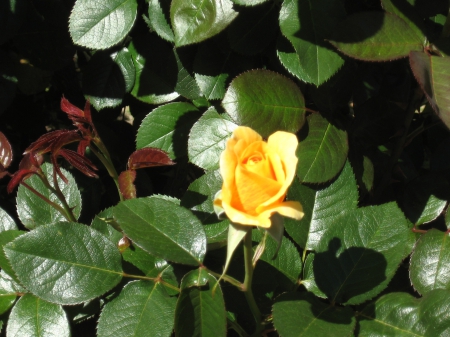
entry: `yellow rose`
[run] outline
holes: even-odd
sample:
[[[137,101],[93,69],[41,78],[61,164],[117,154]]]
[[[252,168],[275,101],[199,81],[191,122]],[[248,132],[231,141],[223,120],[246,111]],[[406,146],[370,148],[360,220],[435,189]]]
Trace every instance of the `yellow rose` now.
[[[249,127],[238,127],[233,133],[232,137],[227,141],[226,148],[220,157],[220,170],[223,180],[222,191],[214,202],[214,204],[221,207],[231,221],[242,225],[256,226],[267,228],[271,226],[270,218],[274,213],[300,220],[303,215],[301,203],[294,201],[284,201],[288,189],[294,178],[298,160],[295,154],[298,143],[297,138],[294,134],[280,131],[276,132],[269,137],[267,142],[263,141],[262,137]]]

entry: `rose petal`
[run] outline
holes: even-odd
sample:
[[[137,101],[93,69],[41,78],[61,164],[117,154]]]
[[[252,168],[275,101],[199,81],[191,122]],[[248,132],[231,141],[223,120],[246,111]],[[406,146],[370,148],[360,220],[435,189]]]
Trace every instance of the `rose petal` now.
[[[297,220],[301,220],[303,218],[304,214],[302,206],[298,201],[286,201],[281,203],[270,209],[268,209],[261,213],[260,217],[269,217],[274,213],[278,213],[283,216],[292,218]]]

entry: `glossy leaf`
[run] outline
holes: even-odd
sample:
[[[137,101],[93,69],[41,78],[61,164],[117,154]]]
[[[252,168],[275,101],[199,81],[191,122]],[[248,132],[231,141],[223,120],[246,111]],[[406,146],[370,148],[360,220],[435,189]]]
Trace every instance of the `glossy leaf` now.
[[[416,223],[416,225],[421,225],[432,221],[438,217],[443,211],[446,205],[447,205],[447,201],[439,198],[433,195],[430,195],[430,196],[422,212],[422,213]]]
[[[123,195],[124,199],[131,199],[136,198],[136,188],[134,184],[134,183],[136,176],[136,171],[134,170],[125,170],[127,171],[123,171],[119,174],[118,181],[120,192]]]
[[[136,98],[146,103],[153,104],[162,104],[176,99],[179,95],[176,91],[177,79],[178,75],[177,62],[174,50],[170,44],[153,34],[134,38],[128,47],[132,57],[136,73],[135,76],[135,83],[131,93]]]
[[[381,297],[376,301],[366,306],[358,315],[360,335],[365,335],[377,337],[392,336],[422,336],[426,337],[443,336],[450,334],[450,314],[449,316],[450,291],[439,289],[430,292],[418,299],[405,292],[387,294]]]
[[[121,260],[120,254],[115,246],[103,235],[97,231],[80,224],[60,222],[52,225],[42,226],[17,238],[4,247],[5,252],[17,277],[26,288],[34,294],[46,301],[59,304],[77,304],[98,297],[114,287],[122,279]]]
[[[356,183],[350,164],[347,162],[344,167],[339,176],[333,183],[326,187],[322,188],[313,188],[302,185],[296,181],[291,186],[288,192],[288,200],[297,200],[303,205],[304,217],[299,221],[286,218],[285,223],[285,227],[290,236],[303,248],[307,250],[316,250],[319,241],[331,223],[338,222],[340,215],[347,211],[350,212],[356,209],[358,200],[358,195]]]
[[[135,83],[135,70],[131,55],[127,48],[124,48],[119,51],[111,54],[106,52],[99,51],[95,53],[83,71],[83,80],[82,82],[84,94],[88,97],[92,105],[98,110],[108,107],[114,107],[121,104],[124,95],[132,89]]]
[[[290,0],[283,2],[279,17],[280,27],[283,35],[287,38],[294,48],[293,52],[286,48],[282,48],[280,44],[277,49],[277,52],[281,62],[289,71],[300,79],[306,82],[312,83],[318,86],[326,81],[341,68],[344,62],[343,58],[334,50],[329,45],[325,40],[330,37],[336,25],[345,18],[345,10],[342,2],[338,0],[322,0],[316,1],[304,0],[298,1]]]
[[[155,283],[148,281],[134,281],[127,284],[121,291],[119,295],[105,305],[100,316],[97,328],[97,337],[116,336],[143,336],[141,337],[165,336],[169,337],[172,333],[176,301],[175,297],[169,297],[164,288],[160,283]]]
[[[226,141],[231,135],[237,125],[233,123],[228,115],[224,114],[219,115],[214,108],[209,108],[193,126],[189,135],[188,148],[189,160],[194,164],[206,170],[214,170],[219,168],[220,156],[224,150],[226,145]]]
[[[29,229],[33,229],[40,226],[66,220],[62,214],[46,202],[29,190],[23,186],[20,186],[17,195],[17,207],[18,215],[24,226]],[[68,180],[67,185],[58,175],[57,180],[58,184],[66,200],[74,215],[78,218],[81,211],[81,195],[73,176],[67,171],[61,168],[62,173]],[[34,175],[25,181],[26,183],[53,202],[62,205],[57,196],[50,192],[38,176]],[[41,167],[51,185],[53,186],[53,166],[45,162]]]
[[[390,13],[375,11],[361,12],[348,17],[338,25],[330,39],[330,41],[338,50],[347,55],[354,58],[367,61],[388,61],[408,56],[410,51],[422,51],[425,38],[423,35],[418,35],[417,31],[409,26],[406,22],[399,17]]]
[[[420,237],[411,256],[410,267],[410,277],[413,287],[421,294],[425,294],[434,289],[445,289],[450,290],[450,276],[448,272],[450,265],[450,241],[447,233],[439,231],[435,229],[432,229]]]
[[[63,308],[59,305],[47,302],[30,294],[26,294],[17,302],[10,314],[6,331],[7,336],[27,337],[32,336],[65,337],[70,337],[70,332],[69,323]]]
[[[327,336],[343,337],[351,335],[356,325],[356,320],[352,309],[348,307],[340,307],[324,303],[313,296],[306,292],[298,293],[286,293],[277,298],[273,306],[273,312],[274,326],[281,336],[286,337]]]
[[[168,153],[171,159],[180,158],[188,154],[186,146],[190,128],[195,122],[201,114],[194,106],[188,103],[181,102],[177,102],[164,105],[155,109],[145,117],[138,131],[136,141],[136,145],[139,150],[145,147],[156,147]]]
[[[313,114],[307,117],[308,126],[306,138],[300,140],[296,153],[300,163],[297,167],[297,175],[302,182],[311,183],[323,183],[330,180],[337,175],[344,165],[347,157],[348,147],[347,133],[331,124],[324,118],[318,114]]]
[[[192,271],[185,275],[182,281],[182,290],[178,300],[175,315],[175,336],[179,337],[190,336],[226,336],[226,316],[225,305],[221,288],[216,279],[211,275],[204,272],[207,283],[202,282],[198,285],[192,284],[186,285],[187,281],[193,277],[197,280],[202,272],[202,269]]]
[[[233,10],[233,3],[229,0],[208,0],[204,1],[198,0],[174,0],[171,4],[170,15],[175,37],[175,45],[178,47],[203,41],[219,33],[223,30],[234,20],[238,13]]]
[[[17,230],[18,228],[14,220],[11,216],[7,215],[9,214],[1,208],[0,209],[0,233],[4,231],[11,230]]]
[[[187,49],[175,50],[174,51],[178,69],[177,79],[177,83],[175,87],[175,91],[184,97],[188,99],[193,101],[202,97],[201,91],[192,73],[191,64],[193,55],[188,47]]]
[[[104,210],[95,216],[91,224],[91,228],[96,230],[101,233],[111,241],[115,246],[123,236],[119,228],[115,228],[110,220],[113,219],[113,206]]]
[[[267,0],[232,0],[234,3],[245,6],[253,6],[269,1]]]
[[[222,102],[222,104],[226,111],[237,124],[248,126],[252,128],[266,138],[275,131],[283,130],[292,132],[296,132],[304,123],[305,112],[304,99],[301,92],[294,82],[279,74],[268,70],[254,70],[242,74],[234,79],[231,83]]]
[[[201,224],[191,212],[169,201],[157,198],[140,198],[125,201],[118,204],[114,209],[114,217],[116,221],[121,227],[126,235],[137,245],[151,254],[164,259],[179,263],[195,266],[201,264],[206,251],[206,237]]]
[[[410,52],[410,64],[415,77],[426,96],[433,109],[443,121],[446,126],[450,128],[450,99],[447,94],[450,89],[450,57],[446,57],[428,56],[427,54],[419,52]]]
[[[159,149],[145,147],[134,152],[130,155],[128,161],[127,165],[129,169],[135,170],[141,168],[158,166],[173,165],[175,164],[169,157],[167,153]]]
[[[12,159],[12,149],[11,145],[5,135],[1,132],[0,133],[0,178],[4,176],[4,171],[8,168],[11,163]]]
[[[165,8],[162,6],[168,4],[168,2],[162,2],[162,4],[160,0],[149,0],[148,5],[149,23],[151,28],[162,38],[170,42],[174,42],[174,34],[171,27],[170,28],[168,17],[166,17]]]
[[[26,232],[22,231],[16,230],[6,230],[8,231],[1,232],[0,235],[0,268],[12,278],[17,282],[19,283],[19,281],[10,264],[10,263],[7,258],[3,249],[4,246],[15,239]]]
[[[136,19],[137,11],[137,0],[112,0],[105,2],[101,0],[77,0],[71,14],[69,24],[69,30],[74,43],[86,47],[94,49],[106,49],[118,43],[124,39],[133,26]]]

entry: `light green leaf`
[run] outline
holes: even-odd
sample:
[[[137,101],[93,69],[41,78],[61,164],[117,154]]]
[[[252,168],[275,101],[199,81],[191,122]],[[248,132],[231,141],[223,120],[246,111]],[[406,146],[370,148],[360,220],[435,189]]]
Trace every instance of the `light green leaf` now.
[[[177,47],[200,42],[213,36],[219,33],[223,30],[234,20],[238,13],[233,10],[233,3],[229,0],[172,0],[170,14],[171,21],[175,36],[175,44]]]
[[[11,216],[9,216],[7,212],[1,208],[0,209],[0,232],[6,231],[9,230],[17,230],[18,228],[14,220]]]
[[[280,335],[284,337],[330,336],[337,337],[346,337],[352,335],[354,329],[356,324],[356,320],[352,309],[348,307],[340,307],[321,302],[317,298],[306,292],[298,293],[286,293],[278,297],[273,307],[273,312],[274,326]]]
[[[169,201],[156,198],[139,198],[137,199],[132,199],[119,203],[114,209],[114,217],[116,221],[121,227],[126,235],[137,245],[151,254],[164,259],[179,263],[196,266],[202,263],[206,250],[206,236],[201,224],[195,216],[188,210]]]
[[[99,0],[77,0],[71,14],[69,22],[69,30],[74,43],[86,47],[94,49],[106,49],[118,43],[125,38],[133,26],[136,19],[137,11],[137,0],[111,0],[107,1]]]
[[[246,6],[253,6],[269,1],[267,0],[231,0],[235,3],[239,5]]]
[[[189,160],[194,164],[206,170],[215,170],[219,168],[220,156],[226,146],[226,141],[231,135],[237,125],[233,123],[228,115],[224,114],[219,115],[215,109],[211,106],[193,126],[189,135],[188,148]]]
[[[23,186],[19,186],[16,200],[18,215],[24,226],[29,229],[33,229],[40,226],[67,220],[62,214],[46,202],[29,190]],[[69,172],[62,168],[61,171],[68,180],[67,185],[58,175],[57,180],[58,184],[68,204],[77,219],[81,211],[81,195],[74,178]],[[62,207],[61,201],[48,189],[37,175],[33,175],[25,182],[53,202],[58,204]],[[44,163],[41,167],[49,182],[53,187],[53,166],[48,163]]]
[[[188,103],[177,102],[167,104],[154,109],[151,113],[146,116],[138,130],[136,141],[137,149],[148,147],[155,147],[166,151],[171,159],[180,158],[188,154],[186,146],[188,141],[188,135],[192,125],[197,121],[201,114],[194,106]]]
[[[169,296],[161,284],[148,281],[134,281],[127,284],[121,291],[119,295],[105,305],[100,316],[97,328],[97,337],[123,336],[137,336],[144,337],[165,336],[170,337],[173,329],[176,298]]]
[[[225,337],[227,332],[226,325],[226,316],[225,305],[221,288],[214,276],[208,274],[202,269],[192,271],[185,275],[182,281],[182,291],[178,300],[175,315],[175,336],[180,337],[205,336],[221,336]],[[192,281],[201,279],[197,287]]]
[[[424,294],[434,289],[445,289],[450,290],[450,276],[448,271],[450,267],[450,242],[448,233],[442,232],[435,229],[431,229],[421,236],[416,245],[410,260],[410,278],[413,286],[420,294]]]
[[[277,52],[281,62],[289,71],[300,79],[306,82],[312,83],[318,86],[326,81],[341,68],[344,62],[343,58],[329,46],[325,39],[329,37],[333,31],[337,23],[341,21],[345,18],[345,10],[342,1],[338,0],[302,0],[298,1],[288,0],[283,2],[279,17],[280,27],[283,34],[290,42],[294,49],[293,53],[278,45]]]
[[[16,300],[17,296],[16,292],[4,289],[0,287],[0,314],[4,314],[6,312],[12,307]]]
[[[170,26],[165,14],[165,8],[162,7],[170,3],[166,1],[161,2],[160,0],[148,0],[148,8],[149,20],[151,28],[162,38],[170,42],[174,42],[174,34]]]
[[[340,130],[318,114],[313,114],[307,117],[308,126],[306,138],[300,140],[296,153],[300,163],[297,167],[297,175],[302,182],[311,183],[323,183],[330,180],[337,175],[345,163],[348,152],[348,143],[347,134],[344,130]]]
[[[23,337],[39,336],[52,337],[70,337],[70,332],[69,323],[63,308],[59,305],[47,302],[30,294],[27,294],[20,298],[12,310],[8,320],[6,332],[6,336]]]
[[[420,35],[403,20],[398,16],[388,13],[376,11],[360,12],[348,17],[339,24],[330,39],[330,42],[343,53],[351,57],[362,60],[371,61],[388,61],[408,56],[410,51],[422,51],[425,40],[424,36]]]
[[[5,246],[4,250],[17,277],[26,288],[34,294],[47,301],[59,304],[75,304],[90,300],[103,294],[114,287],[122,279],[121,257],[116,246],[100,233],[84,225],[76,223],[61,222],[52,225],[42,226],[17,238]]]
[[[231,83],[222,102],[222,104],[226,111],[237,124],[251,127],[264,137],[267,137],[275,131],[283,130],[292,132],[296,132],[303,125],[305,117],[305,109],[303,96],[296,84],[287,78],[277,73],[266,70],[253,70],[242,74],[235,78]]]

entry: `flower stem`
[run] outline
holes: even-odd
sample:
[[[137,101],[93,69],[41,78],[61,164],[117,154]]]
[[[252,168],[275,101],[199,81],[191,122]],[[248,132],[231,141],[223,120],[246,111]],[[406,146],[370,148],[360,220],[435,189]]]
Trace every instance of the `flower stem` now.
[[[252,313],[255,320],[256,326],[255,331],[252,336],[260,336],[263,327],[261,323],[261,313],[257,305],[253,295],[252,288],[252,284],[253,274],[254,270],[252,262],[253,257],[252,240],[252,231],[248,231],[244,238],[244,252],[245,272],[245,276],[243,286],[243,291]]]
[[[220,278],[225,281],[235,286],[240,290],[243,290],[243,284],[234,278],[230,276],[226,275],[222,275],[211,270],[206,267],[204,267],[207,272],[213,275],[218,278]]]

